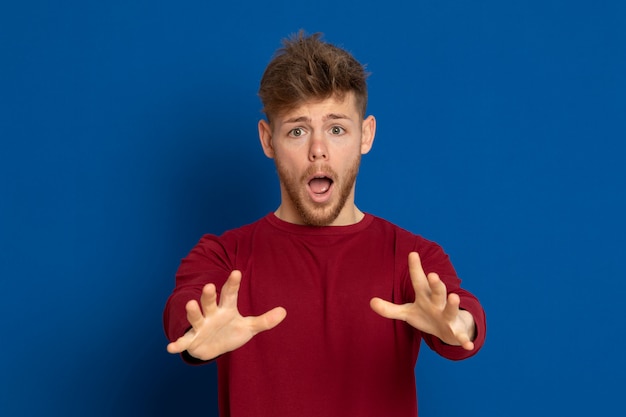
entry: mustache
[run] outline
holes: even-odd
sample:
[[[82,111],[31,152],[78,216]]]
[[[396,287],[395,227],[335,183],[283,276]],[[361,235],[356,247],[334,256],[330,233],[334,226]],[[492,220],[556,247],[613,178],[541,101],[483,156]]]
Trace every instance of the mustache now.
[[[302,175],[300,179],[301,181],[305,181],[317,173],[322,172],[334,181],[337,177],[337,173],[327,164],[323,163],[318,165],[313,165],[306,169]]]

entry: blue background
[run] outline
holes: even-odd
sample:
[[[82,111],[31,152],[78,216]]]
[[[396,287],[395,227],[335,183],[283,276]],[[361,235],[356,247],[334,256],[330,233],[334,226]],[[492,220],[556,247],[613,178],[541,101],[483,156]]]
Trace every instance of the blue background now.
[[[364,158],[356,196],[359,207],[444,245],[468,289],[478,295],[488,312],[488,340],[480,355],[460,363],[447,362],[424,348],[416,369],[421,416],[493,416],[602,415],[622,406],[625,334],[624,291],[626,156],[626,1],[473,1],[467,0],[266,2],[238,1],[218,5],[207,1],[36,1],[4,2],[0,8],[0,321],[0,416],[104,416],[217,415],[213,366],[191,368],[166,352],[160,316],[179,262],[204,233],[217,233],[257,219],[277,207],[279,196],[273,163],[262,155],[255,131],[261,107],[255,92],[262,72],[282,38],[300,29],[324,32],[326,40],[346,47],[371,70],[369,112],[378,118],[378,131],[373,151]]]

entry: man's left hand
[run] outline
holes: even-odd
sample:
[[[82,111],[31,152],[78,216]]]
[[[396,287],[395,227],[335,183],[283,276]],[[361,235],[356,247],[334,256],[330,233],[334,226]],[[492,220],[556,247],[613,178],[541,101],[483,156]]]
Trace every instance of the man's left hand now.
[[[475,322],[470,312],[459,309],[460,301],[459,295],[452,293],[448,294],[445,284],[440,279],[438,274],[433,272],[426,275],[422,267],[419,255],[415,252],[411,252],[408,259],[410,276],[415,292],[415,302],[401,305],[394,304],[376,297],[371,300],[370,305],[374,311],[385,318],[402,320],[421,331],[436,336],[446,344],[460,346],[467,350],[474,350],[473,339],[475,335]]]

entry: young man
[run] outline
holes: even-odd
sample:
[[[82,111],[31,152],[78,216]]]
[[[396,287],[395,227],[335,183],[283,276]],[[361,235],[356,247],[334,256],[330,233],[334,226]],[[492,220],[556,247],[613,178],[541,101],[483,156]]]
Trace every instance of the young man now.
[[[289,39],[268,66],[261,81],[260,94],[267,120],[260,120],[258,127],[263,152],[275,161],[280,181],[281,201],[276,211],[249,225],[218,235],[205,235],[180,265],[174,291],[167,303],[163,317],[171,353],[179,353],[191,364],[217,359],[219,386],[220,412],[223,417],[418,416],[414,368],[422,338],[436,353],[456,361],[474,355],[485,341],[485,315],[476,297],[463,289],[446,253],[436,244],[358,209],[354,202],[355,184],[361,156],[371,150],[376,128],[375,118],[365,115],[367,100],[366,74],[363,67],[346,51],[321,41],[319,34],[307,37],[301,33]]]

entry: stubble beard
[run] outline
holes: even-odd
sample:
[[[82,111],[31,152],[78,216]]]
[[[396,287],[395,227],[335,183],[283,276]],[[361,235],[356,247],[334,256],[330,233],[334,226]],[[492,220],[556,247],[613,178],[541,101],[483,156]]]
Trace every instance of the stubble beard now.
[[[275,158],[275,162],[280,182],[282,183],[288,197],[298,213],[302,221],[305,225],[316,226],[328,226],[337,219],[345,205],[354,187],[360,164],[361,156],[358,154],[353,163],[346,172],[345,177],[341,178],[327,165],[322,165],[322,170],[331,174],[334,179],[334,193],[339,193],[339,199],[334,199],[327,203],[317,203],[310,200],[305,188],[307,179],[317,171],[317,167],[312,167],[305,172],[299,179],[289,173],[287,169]]]

